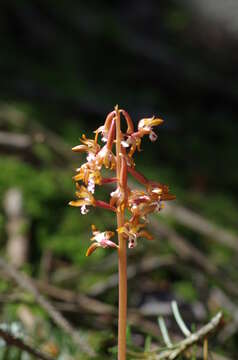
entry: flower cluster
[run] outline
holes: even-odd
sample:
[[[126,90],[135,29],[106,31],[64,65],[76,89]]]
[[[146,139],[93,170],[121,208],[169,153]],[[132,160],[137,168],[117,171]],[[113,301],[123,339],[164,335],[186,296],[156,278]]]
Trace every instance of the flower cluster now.
[[[154,127],[162,124],[163,120],[155,117],[140,119],[136,132],[129,114],[124,110],[115,108],[106,118],[105,123],[96,130],[94,139],[87,139],[85,135],[82,136],[80,145],[73,147],[74,152],[83,152],[87,154],[86,161],[80,168],[76,169],[76,174],[73,178],[76,184],[76,200],[70,202],[70,206],[80,207],[82,214],[87,214],[90,206],[95,207],[100,207],[116,213],[124,213],[127,208],[129,216],[122,226],[116,229],[117,233],[122,235],[125,240],[128,241],[128,248],[135,248],[138,238],[145,238],[151,241],[152,237],[145,228],[148,222],[148,215],[162,210],[164,201],[175,199],[175,196],[170,194],[168,186],[157,182],[150,181],[142,174],[135,169],[135,163],[133,157],[134,153],[141,150],[141,140],[147,134],[152,142],[158,138],[154,131]],[[93,224],[92,229],[93,235],[92,239],[93,242],[88,249],[86,255],[88,256],[99,247],[105,248],[107,247],[118,248],[118,245],[109,239],[115,234],[111,231],[99,232]],[[94,199],[95,185],[101,186],[108,183],[116,183],[116,187],[111,193],[109,202]],[[128,174],[135,178],[143,187],[143,189],[132,189],[128,186],[127,181]],[[122,115],[126,122],[127,128],[124,134],[117,125],[117,114]],[[107,178],[103,177],[102,172],[103,167],[116,172],[116,176]],[[120,139],[120,152],[116,156],[115,151],[116,139]],[[119,131],[119,135],[115,133]]]

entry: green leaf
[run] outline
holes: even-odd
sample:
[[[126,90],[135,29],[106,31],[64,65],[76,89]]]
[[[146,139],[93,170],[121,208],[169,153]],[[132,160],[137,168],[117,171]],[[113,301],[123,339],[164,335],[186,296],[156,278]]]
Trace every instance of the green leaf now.
[[[127,345],[132,345],[131,330],[130,325],[128,325],[126,331],[126,339]]]
[[[150,351],[151,343],[151,336],[148,335],[145,340],[144,348],[144,352],[149,352]]]

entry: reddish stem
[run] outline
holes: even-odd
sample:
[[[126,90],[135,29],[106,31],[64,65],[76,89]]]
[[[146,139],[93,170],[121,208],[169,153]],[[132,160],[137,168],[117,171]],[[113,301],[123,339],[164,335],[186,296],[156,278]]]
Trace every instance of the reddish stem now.
[[[115,137],[115,129],[116,125],[115,124],[115,120],[112,120],[108,134],[107,147],[110,151],[112,148]]]
[[[101,183],[104,184],[113,183],[117,182],[117,178],[115,177],[111,177],[113,178],[102,178],[102,179]]]
[[[116,212],[116,208],[105,202],[101,200],[95,200],[94,206],[95,205],[97,207],[98,207],[108,210],[115,212]]]
[[[111,123],[116,113],[115,114],[115,110],[114,110],[108,114],[105,121],[104,126],[106,130],[109,130]]]
[[[121,109],[120,112],[122,113],[126,120],[127,124],[127,134],[130,134],[134,132],[134,126],[132,120],[130,116],[125,110]]]
[[[149,180],[142,174],[131,167],[128,167],[128,172],[139,182],[145,186],[147,186],[149,184]]]
[[[127,242],[122,234],[118,233],[118,240],[119,244],[118,255],[119,285],[119,300],[118,323],[118,360],[126,360],[126,336],[127,314]],[[123,164],[123,161],[121,155],[121,137],[120,118],[120,114],[117,106],[115,107],[116,115],[116,146],[117,168],[117,176],[118,182],[117,186],[120,187],[122,181],[125,186],[124,191],[127,192],[127,187],[125,183],[126,179],[126,174],[122,175],[123,179],[121,179],[121,167],[124,168],[124,173],[126,169]],[[117,211],[117,224],[118,228],[123,226],[125,222],[124,215],[124,208]]]

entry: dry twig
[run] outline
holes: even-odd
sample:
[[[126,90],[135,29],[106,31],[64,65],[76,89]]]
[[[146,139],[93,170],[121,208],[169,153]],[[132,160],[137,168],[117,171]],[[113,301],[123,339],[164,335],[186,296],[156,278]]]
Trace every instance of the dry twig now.
[[[175,344],[170,343],[172,342],[168,338],[167,329],[164,323],[162,321],[163,336],[165,337],[167,349],[163,350],[160,348],[151,352],[141,353],[134,353],[134,357],[143,359],[152,360],[173,360],[177,358],[181,355],[188,349],[195,344],[200,342],[209,336],[220,326],[222,319],[222,312],[218,312],[210,321],[210,322],[205,325],[199,330],[191,334],[184,339],[179,342]]]
[[[182,206],[175,204],[166,204],[165,210],[165,214],[167,214],[173,218],[179,223],[195,231],[212,239],[217,242],[238,252],[238,237],[221,227],[220,227],[209,221],[200,215]]]
[[[19,348],[19,349],[28,353],[32,355],[38,359],[45,360],[53,360],[52,357],[49,356],[36,349],[29,345],[24,343],[22,339],[17,338],[8,332],[2,329],[0,329],[0,337],[6,342],[9,347],[13,346]]]
[[[49,302],[43,297],[35,286],[31,278],[25,274],[17,270],[11,265],[7,263],[4,259],[0,258],[0,268],[18,284],[23,289],[30,292],[34,297],[36,302],[43,308],[59,327],[63,329],[67,333],[71,336],[75,343],[80,347],[82,351],[92,356],[95,355],[91,348],[88,344],[85,339],[83,339],[73,327],[62,315],[62,314],[55,309],[50,302]]]
[[[219,341],[222,343],[224,343],[232,336],[238,331],[238,307],[223,291],[219,288],[214,288],[211,293],[211,300],[216,302],[222,307],[229,311],[229,312],[232,317],[231,321],[225,325],[223,329],[220,333],[218,337]]]
[[[205,338],[209,335],[216,329],[217,329],[221,322],[222,318],[222,313],[220,312],[215,316],[213,317],[209,323],[204,326],[199,330],[183,340],[177,344],[175,349],[167,350],[161,354],[157,355],[154,359],[155,360],[159,360],[166,359],[171,360],[175,359],[186,350],[190,347],[196,343],[197,343]]]

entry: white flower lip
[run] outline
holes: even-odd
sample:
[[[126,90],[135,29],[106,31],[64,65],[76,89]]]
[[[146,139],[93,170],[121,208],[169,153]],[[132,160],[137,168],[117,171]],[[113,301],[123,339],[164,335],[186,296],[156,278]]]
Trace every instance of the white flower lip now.
[[[116,189],[116,190],[110,193],[111,198],[112,197],[116,196],[120,196],[121,192],[119,188]]]
[[[86,159],[87,159],[88,162],[94,161],[95,159],[95,155],[93,153],[89,153]]]
[[[86,206],[87,205],[82,205],[81,208],[81,213],[82,215],[86,215],[89,211]]]
[[[127,142],[128,140],[127,141],[123,140],[124,141],[121,141],[122,146],[126,148],[129,147],[129,143]]]
[[[94,236],[94,238],[97,242],[101,243],[105,238],[109,238],[106,236],[105,237],[105,232],[100,232]]]
[[[87,187],[88,191],[92,193],[93,195],[95,191],[95,183],[93,179],[89,179],[88,186]]]

